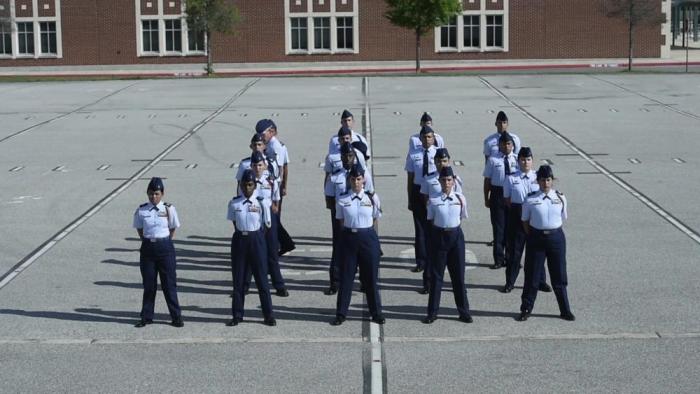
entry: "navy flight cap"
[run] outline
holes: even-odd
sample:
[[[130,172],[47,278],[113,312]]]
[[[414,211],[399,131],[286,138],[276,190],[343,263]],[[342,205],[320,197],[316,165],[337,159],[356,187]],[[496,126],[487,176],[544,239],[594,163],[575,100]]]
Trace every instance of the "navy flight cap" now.
[[[447,166],[449,167],[443,167],[440,172],[439,177],[440,178],[450,177],[454,177],[454,173],[451,167]]]
[[[353,117],[353,114],[349,111],[346,109],[342,112],[341,119],[345,119],[348,118]]]
[[[508,121],[508,117],[507,116],[503,111],[499,111],[498,115],[497,113],[496,121],[503,121],[507,122]]]
[[[252,170],[248,169],[244,171],[241,178],[241,183],[255,182],[256,181],[255,176]]]
[[[150,191],[159,191],[163,192],[164,190],[164,185],[162,179],[159,177],[152,177],[148,185],[147,190]]]
[[[365,171],[364,170],[359,164],[354,164],[356,165],[353,165],[349,172],[349,176],[355,178],[360,176],[364,176]]]
[[[262,135],[262,134],[255,133],[252,137],[251,139],[251,143],[263,142],[264,144],[264,139]]]
[[[347,135],[351,135],[352,131],[351,129],[345,126],[344,126],[339,129],[337,134],[339,138]]]
[[[538,179],[554,178],[553,173],[551,166],[547,165],[544,165],[540,166],[536,173]]]
[[[433,129],[429,126],[423,126],[420,131],[420,135],[423,136],[430,133],[434,133]]]
[[[447,158],[451,158],[450,157],[448,150],[445,148],[438,148],[437,150],[436,148],[435,159]]]
[[[421,123],[424,123],[429,121],[432,122],[432,117],[426,112],[424,112],[420,120]]]
[[[270,128],[276,128],[276,126],[272,120],[270,119],[260,119],[262,120],[258,121],[255,127],[256,133],[262,133],[269,129]]]
[[[533,155],[530,147],[522,147],[519,152],[518,154],[518,158],[525,157],[525,158],[530,157],[534,156]]]
[[[512,137],[508,132],[505,132],[501,134],[498,141],[500,143],[505,143],[509,142],[514,143],[514,141]]]
[[[262,153],[258,151],[256,151],[252,153],[250,158],[252,164],[256,164],[256,163],[264,161],[265,159]]]

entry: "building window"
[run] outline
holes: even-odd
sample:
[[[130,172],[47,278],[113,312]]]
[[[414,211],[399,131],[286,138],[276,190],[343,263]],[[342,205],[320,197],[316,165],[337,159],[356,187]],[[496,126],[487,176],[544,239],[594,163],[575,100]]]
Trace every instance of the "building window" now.
[[[57,45],[56,26],[56,22],[40,22],[41,46],[41,54],[48,54],[57,55]]]
[[[9,26],[5,23],[0,22],[0,55],[7,55],[12,56],[12,41],[11,30]]]
[[[291,50],[308,50],[308,37],[307,18],[291,18]]]
[[[166,51],[171,52],[182,52],[182,37],[181,20],[169,19],[164,21],[165,23],[165,47]]]
[[[331,39],[330,18],[326,17],[314,17],[314,49],[318,49],[331,50]]]
[[[33,55],[35,51],[34,50],[34,41],[33,22],[17,22],[18,46],[18,53],[21,55]]]
[[[205,52],[205,35],[204,31],[198,31],[194,29],[188,29],[188,50],[191,52]]]
[[[503,15],[486,15],[486,47],[492,47],[503,48]]]
[[[463,46],[466,48],[480,48],[480,15],[463,15],[463,22],[464,26],[463,30],[464,34],[463,41]]]
[[[159,35],[158,20],[142,20],[142,48],[143,52],[159,52]]]
[[[441,40],[440,44],[441,48],[457,48],[457,17],[451,18],[447,25],[440,26],[441,32],[440,36]]]
[[[340,50],[350,50],[354,49],[353,42],[353,17],[339,17],[336,19],[337,25],[337,48]]]

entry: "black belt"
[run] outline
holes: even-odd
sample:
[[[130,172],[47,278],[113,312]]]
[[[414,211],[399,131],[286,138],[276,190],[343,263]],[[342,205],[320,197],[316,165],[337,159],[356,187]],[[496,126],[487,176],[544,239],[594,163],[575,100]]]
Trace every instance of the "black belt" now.
[[[454,231],[460,228],[460,226],[452,227],[444,227],[434,226],[433,225],[434,229],[445,232],[449,232]]]
[[[163,242],[171,240],[171,238],[169,237],[162,237],[160,238],[144,238],[143,241],[149,241],[152,243]]]
[[[372,228],[374,227],[358,228],[352,228],[344,227],[343,230],[347,232],[355,233],[362,232],[366,232],[374,229]]]
[[[533,228],[534,231],[544,235],[548,235],[553,234],[560,231],[561,229],[561,227],[559,227],[559,228],[543,230]]]
[[[256,233],[261,230],[247,231],[243,231],[236,229],[236,233],[242,236],[247,236],[252,235]]]

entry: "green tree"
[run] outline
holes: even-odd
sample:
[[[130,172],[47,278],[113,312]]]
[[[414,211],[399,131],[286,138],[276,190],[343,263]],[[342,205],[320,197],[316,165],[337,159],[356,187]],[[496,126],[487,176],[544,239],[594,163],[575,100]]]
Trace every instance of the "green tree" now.
[[[621,19],[625,21],[627,25],[628,43],[628,71],[632,70],[634,35],[636,27],[642,25],[657,25],[665,22],[665,19],[661,11],[660,6],[661,2],[657,0],[603,0],[603,10],[606,16]]]
[[[427,34],[436,27],[446,24],[452,18],[462,11],[461,0],[385,0],[390,9],[385,13],[385,17],[393,24],[397,26],[413,30],[416,38],[416,73],[420,72],[420,53],[421,37]]]
[[[206,44],[207,62],[206,71],[209,76],[214,72],[211,46],[212,42],[211,37],[213,32],[228,34],[232,33],[235,27],[241,20],[238,9],[227,0],[186,0],[186,6],[187,22],[189,27],[197,31],[204,32],[206,37]]]

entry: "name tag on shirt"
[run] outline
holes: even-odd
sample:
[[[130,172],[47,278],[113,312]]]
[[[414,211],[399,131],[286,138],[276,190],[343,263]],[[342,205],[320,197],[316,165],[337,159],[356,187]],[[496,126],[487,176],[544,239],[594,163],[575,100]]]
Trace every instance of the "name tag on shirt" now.
[[[552,204],[562,204],[562,201],[558,199],[554,200],[552,200]]]
[[[259,212],[259,208],[257,206],[253,206],[251,205],[248,210],[250,212]]]
[[[372,205],[372,203],[370,202],[361,202],[360,205],[362,206],[371,207]]]
[[[158,215],[160,217],[166,217],[168,216],[166,212],[159,212]]]

